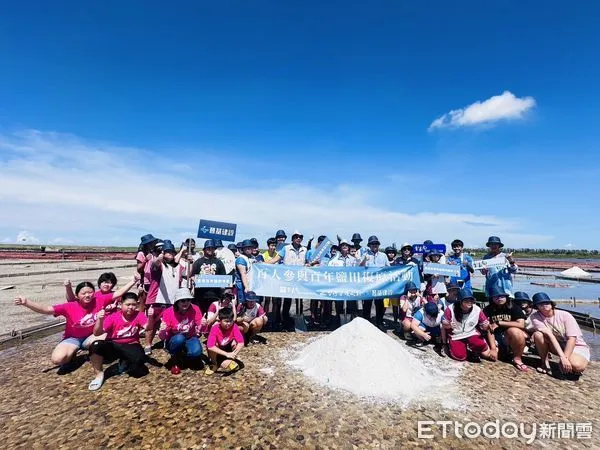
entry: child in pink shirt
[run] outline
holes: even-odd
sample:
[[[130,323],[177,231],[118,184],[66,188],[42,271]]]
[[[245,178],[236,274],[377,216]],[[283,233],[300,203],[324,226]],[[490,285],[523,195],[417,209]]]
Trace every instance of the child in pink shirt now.
[[[138,296],[134,293],[125,293],[122,299],[119,312],[108,315],[103,309],[97,313],[98,319],[94,327],[94,335],[99,336],[106,332],[106,340],[95,341],[90,346],[90,360],[95,373],[95,377],[87,388],[92,391],[99,389],[104,381],[104,372],[102,366],[104,360],[119,359],[119,373],[128,372],[133,376],[140,376],[144,374],[144,363],[145,357],[143,349],[139,342],[141,330],[146,329],[148,321],[144,313],[138,310]]]
[[[118,303],[121,297],[133,287],[140,280],[140,276],[136,273],[131,281],[117,291],[112,290],[117,284],[117,279],[114,273],[108,272],[100,275],[97,283],[99,290],[94,293],[95,298],[105,305],[105,309],[107,313],[111,313],[117,310]],[[75,301],[76,299],[75,294],[73,293],[70,281],[66,279],[65,284],[67,301]]]
[[[253,343],[260,342],[267,343],[264,338],[257,339],[257,335],[267,323],[268,319],[261,305],[257,302],[258,298],[254,292],[250,291],[246,293],[245,302],[238,306],[237,317],[236,323],[240,328],[248,340],[246,343],[253,342]]]
[[[235,359],[244,346],[244,338],[239,328],[234,322],[234,316],[232,308],[222,308],[218,314],[219,322],[213,325],[210,331],[206,345],[211,364],[205,371],[206,375],[211,375],[217,371],[219,367],[228,372],[237,370],[239,366]]]
[[[181,373],[180,366],[184,364],[184,355],[189,359],[196,360],[201,356],[203,352],[202,345],[199,339],[203,322],[203,316],[198,306],[192,304],[193,294],[186,288],[184,287],[177,290],[174,296],[175,304],[164,312],[161,318],[162,322],[160,328],[159,337],[165,341],[165,347],[171,355],[171,373],[177,375]]]
[[[52,363],[64,367],[72,360],[80,348],[86,348],[95,340],[103,337],[93,337],[93,328],[96,321],[97,313],[106,306],[95,298],[93,285],[88,282],[82,282],[77,285],[75,292],[77,301],[50,306],[42,305],[31,301],[23,296],[15,297],[15,304],[24,306],[38,313],[57,316],[64,316],[66,321],[63,339],[54,349],[51,356]]]
[[[236,319],[236,302],[234,298],[233,289],[231,288],[226,288],[223,293],[221,298],[216,297],[216,301],[213,301],[209,306],[207,314],[206,329],[206,333],[207,335],[212,326],[218,319],[218,313],[221,309],[226,308],[231,308],[234,312],[234,322]],[[207,298],[206,295],[209,294],[207,291],[204,298]]]

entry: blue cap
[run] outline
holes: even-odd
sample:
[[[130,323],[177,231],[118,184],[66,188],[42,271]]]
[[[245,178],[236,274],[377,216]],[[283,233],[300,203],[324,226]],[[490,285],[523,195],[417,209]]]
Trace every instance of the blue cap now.
[[[544,292],[540,292],[533,295],[533,305],[536,306],[540,304],[547,303],[551,303],[552,301],[549,296],[545,293]]]
[[[423,245],[433,245],[433,241],[429,240],[425,240],[423,243]]]
[[[527,293],[520,291],[518,291],[514,293],[514,299],[517,301],[521,302],[525,301],[530,302],[532,301]]]
[[[216,244],[215,240],[211,239],[207,239],[204,243],[203,249],[211,248],[216,248]]]
[[[471,289],[467,288],[464,288],[459,291],[458,299],[461,301],[468,299],[475,300],[475,298],[473,294]]]
[[[436,249],[432,249],[428,254],[430,256],[435,255],[439,256],[443,256],[443,253]]]
[[[241,246],[242,250],[244,248],[250,247],[251,248],[255,248],[255,246],[253,242],[249,239],[247,239],[242,241]]]
[[[145,245],[157,240],[152,234],[147,234],[141,237],[141,244],[144,245]]]
[[[414,282],[410,281],[406,283],[405,288],[405,294],[409,292],[410,290],[414,290],[418,289]]]
[[[283,238],[287,238],[287,236],[284,230],[280,229],[279,231],[278,229],[275,235],[276,238],[283,237]]]
[[[354,233],[352,236],[351,240],[352,242],[359,241],[357,242],[362,242],[363,239],[359,233]]]
[[[217,239],[213,242],[215,242],[215,246],[216,248],[220,248],[223,247],[223,244],[221,239]]]
[[[242,249],[242,244],[243,244],[242,242],[238,242],[236,245],[237,250],[238,249]]]
[[[439,310],[438,305],[432,302],[427,302],[424,307],[424,310],[427,315],[432,316],[436,316],[439,312]]]
[[[256,248],[259,248],[259,244],[257,239],[255,238],[251,238],[250,241],[254,244],[252,245]]]
[[[236,244],[232,243],[230,244],[229,244],[227,248],[232,251],[234,252],[238,249],[237,248]]]
[[[460,286],[455,282],[450,282],[447,286],[447,290],[452,289],[456,289],[460,290]]]
[[[495,236],[490,236],[487,241],[486,246],[488,247],[492,244],[497,244],[501,247],[505,246],[504,245],[499,237]]]
[[[258,301],[258,297],[256,293],[252,291],[248,291],[250,292],[245,293],[244,297],[245,301]]]
[[[170,240],[164,240],[163,243],[162,251],[165,252],[169,251],[174,252],[176,252],[175,246],[173,244]]]

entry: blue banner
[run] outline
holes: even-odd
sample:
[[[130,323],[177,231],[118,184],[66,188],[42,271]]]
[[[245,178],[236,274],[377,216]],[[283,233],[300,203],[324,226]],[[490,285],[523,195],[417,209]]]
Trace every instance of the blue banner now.
[[[312,263],[321,259],[327,252],[331,247],[334,243],[329,239],[327,238],[326,237],[316,249],[314,254],[309,262]]]
[[[444,254],[446,253],[446,244],[412,244],[412,252],[416,254],[426,254],[436,250]]]
[[[220,288],[231,287],[233,283],[232,275],[198,275],[195,279],[195,288]]]
[[[445,276],[456,277],[460,276],[461,269],[459,265],[440,264],[436,263],[425,262],[423,265],[423,274],[435,274]]]
[[[338,301],[349,300],[365,300],[377,298],[396,297],[404,294],[406,283],[411,282],[420,285],[419,269],[415,265],[382,267],[314,267],[264,264],[253,264],[249,274],[250,288],[260,296],[266,296]]]
[[[235,242],[237,224],[206,220],[200,220],[197,238],[214,239],[219,239],[225,241],[230,241]]]

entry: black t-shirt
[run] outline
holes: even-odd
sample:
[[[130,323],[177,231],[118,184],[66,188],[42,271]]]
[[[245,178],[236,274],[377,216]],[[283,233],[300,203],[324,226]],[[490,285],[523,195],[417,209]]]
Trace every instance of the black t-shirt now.
[[[491,322],[506,321],[504,322],[515,321],[521,319],[525,320],[526,318],[520,306],[513,302],[508,302],[503,305],[499,306],[492,302],[484,308],[483,312]],[[503,332],[508,328],[504,327],[498,327],[495,332]]]
[[[221,260],[215,257],[210,258],[206,257],[202,257],[195,261],[192,267],[192,275],[204,274],[209,275],[227,275],[225,267]],[[200,301],[204,300],[204,294],[210,291],[214,292],[218,292],[221,290],[217,288],[195,288],[194,293],[194,297],[196,301]],[[201,305],[204,307],[203,312],[209,306],[205,305]]]

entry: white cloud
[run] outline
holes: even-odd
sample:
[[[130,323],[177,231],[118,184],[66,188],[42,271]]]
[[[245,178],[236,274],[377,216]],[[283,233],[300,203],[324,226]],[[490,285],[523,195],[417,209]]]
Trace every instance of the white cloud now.
[[[37,244],[41,242],[38,238],[28,231],[23,230],[18,233],[16,240],[16,243],[21,244]]]
[[[489,215],[426,211],[409,214],[398,208],[412,195],[410,187],[391,194],[388,186],[374,180],[373,184],[342,184],[318,185],[268,178],[265,173],[280,173],[276,171],[262,172],[258,178],[255,172],[230,174],[222,170],[204,171],[189,170],[184,166],[172,167],[171,163],[143,150],[87,142],[73,136],[24,130],[17,135],[0,135],[0,178],[2,182],[0,206],[5,214],[0,231],[27,228],[35,232],[46,243],[58,235],[77,244],[137,245],[140,236],[150,232],[162,238],[169,238],[176,243],[189,235],[195,235],[200,218],[238,223],[238,240],[252,235],[265,242],[279,227],[286,230],[299,229],[307,236],[325,233],[333,237],[337,234],[348,239],[353,232],[360,232],[365,239],[374,233],[385,243],[410,241],[421,242],[428,238],[445,243],[459,237],[483,244],[489,235],[511,236],[509,246],[532,246],[546,242],[553,237],[539,234],[520,234],[518,221]],[[224,156],[219,167],[229,165],[230,157]],[[218,153],[206,153],[214,161]],[[172,162],[180,162],[182,155],[178,154]],[[382,206],[377,206],[372,199],[379,199]]]
[[[573,244],[569,243],[567,244],[565,244],[564,247],[567,248],[572,248],[573,246]]]
[[[430,131],[440,128],[454,128],[464,126],[471,126],[481,124],[487,124],[501,120],[517,119],[521,119],[525,113],[536,105],[535,99],[531,97],[518,98],[509,91],[504,91],[501,95],[497,95],[483,101],[478,101],[464,108],[452,110],[436,119],[431,123],[428,129]]]

